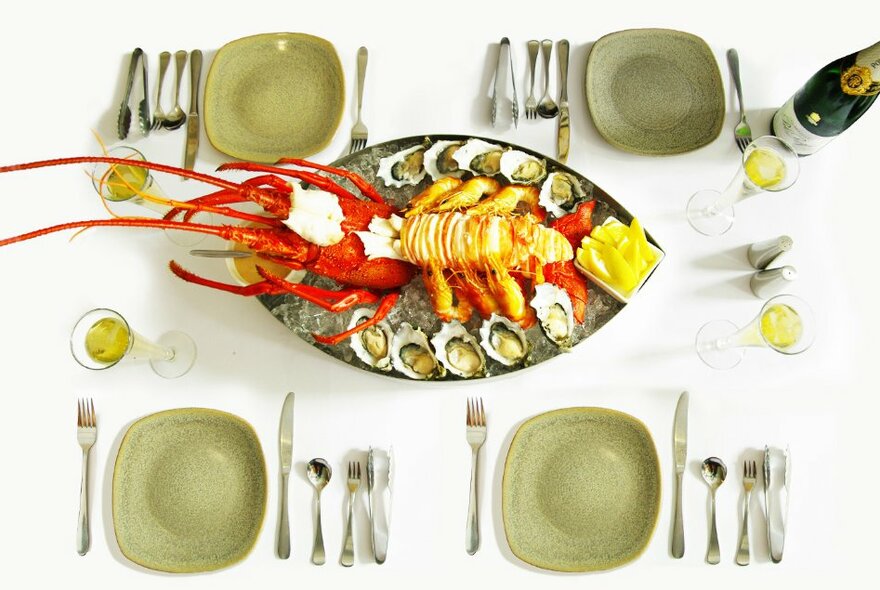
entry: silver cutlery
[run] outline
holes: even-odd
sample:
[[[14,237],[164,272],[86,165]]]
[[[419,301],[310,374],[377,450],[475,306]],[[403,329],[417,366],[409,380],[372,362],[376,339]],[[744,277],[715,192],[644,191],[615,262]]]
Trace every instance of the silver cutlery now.
[[[540,45],[537,40],[531,40],[527,43],[530,68],[530,92],[525,104],[525,117],[532,120],[537,119],[537,100],[534,94],[535,75],[538,53]]]
[[[748,528],[749,509],[751,494],[756,481],[757,473],[755,460],[749,461],[744,461],[743,484],[745,495],[740,542],[736,557],[736,563],[739,565],[748,565],[750,561],[750,552]]]
[[[716,491],[725,480],[727,472],[727,468],[721,459],[714,457],[710,457],[705,460],[702,465],[702,474],[703,478],[709,486],[711,494],[711,525],[709,541],[706,557],[707,564],[716,564],[720,563],[720,552],[718,538],[716,516],[716,500],[715,502]]]
[[[193,249],[188,252],[193,256],[208,258],[217,258],[221,259],[230,258],[247,258],[253,256],[253,252],[237,250],[225,250],[203,249]]]
[[[472,450],[472,459],[470,485],[469,505],[466,532],[466,550],[471,555],[475,554],[480,544],[479,519],[477,498],[478,462],[479,452],[487,437],[486,421],[482,398],[468,400],[467,404],[466,427],[466,439]]]
[[[323,565],[326,561],[323,539],[321,517],[321,505],[320,500],[321,492],[331,479],[332,474],[332,470],[330,466],[324,459],[318,458],[312,460],[308,463],[307,472],[308,478],[316,490],[316,529],[311,560],[314,565]]]
[[[784,458],[784,476],[783,487],[785,494],[785,508],[776,510],[780,513],[780,521],[774,521],[771,508],[771,479],[772,465],[770,448],[765,446],[763,469],[764,481],[763,483],[768,545],[771,561],[775,563],[780,563],[783,555],[784,543],[787,525],[791,477],[790,449],[786,447]],[[775,522],[781,522],[780,530],[776,530]]]
[[[119,111],[117,122],[117,133],[120,140],[126,139],[128,135],[131,123],[132,115],[131,109],[129,105],[134,84],[134,79],[137,68],[138,62],[145,60],[142,48],[136,48],[132,53],[130,60],[128,73],[122,100]],[[141,107],[139,103],[138,111],[140,118],[141,112]]]
[[[732,48],[727,53],[728,60],[734,82],[740,108],[741,118],[734,131],[735,137],[735,141],[741,152],[752,142],[752,133],[750,127],[747,122],[742,95],[742,90],[740,78],[739,61],[738,54],[736,50]]]
[[[564,39],[559,41],[557,58],[559,66],[560,78],[559,117],[557,140],[557,160],[562,163],[566,163],[569,151],[570,143],[570,127],[569,108],[567,94],[567,83],[569,52],[570,50],[568,41]]]
[[[672,544],[672,556],[680,559],[684,553],[684,536],[682,506],[682,489],[683,475],[686,465],[687,445],[688,409],[689,396],[686,391],[680,395],[675,414],[673,435],[674,449],[674,463],[676,479],[674,518]]]
[[[277,556],[282,559],[288,559],[290,555],[290,532],[288,510],[288,481],[292,464],[294,405],[295,392],[289,392],[285,398],[282,409],[279,428],[279,453],[281,472],[281,490],[279,528],[277,542]]]
[[[552,41],[545,39],[541,43],[543,61],[545,76],[545,81],[544,94],[537,107],[537,113],[543,118],[555,118],[558,113],[558,108],[556,104],[550,96],[549,92],[550,70],[550,60],[553,46]]]
[[[374,558],[377,564],[383,564],[387,556],[388,539],[390,531],[391,506],[393,495],[392,480],[393,458],[393,449],[389,449],[387,453],[386,487],[388,499],[387,503],[383,502],[385,495],[379,486],[376,463],[379,451],[371,447],[368,452],[367,465],[367,480],[368,508],[371,527]],[[374,501],[374,491],[378,492],[378,499]]]
[[[790,448],[787,446],[784,455],[784,477],[785,505],[783,513],[781,542],[778,553],[775,555],[771,554],[771,561],[778,564],[782,560],[785,541],[785,536],[788,529],[787,525],[790,502],[791,470],[791,457]]]
[[[179,99],[181,82],[187,56],[187,51],[180,50],[175,53],[175,75],[174,98],[174,106],[170,112],[166,115],[163,125],[165,129],[173,130],[179,128],[185,123],[186,115],[180,105]]]
[[[91,448],[96,441],[97,433],[97,427],[96,416],[92,399],[79,399],[78,403],[77,422],[77,441],[82,450],[82,465],[79,516],[77,530],[77,551],[80,555],[84,555],[88,552],[90,545],[90,527],[88,493],[89,454]]]
[[[341,565],[347,567],[351,567],[354,562],[353,531],[353,509],[356,497],[356,493],[359,487],[361,478],[361,467],[358,461],[349,461],[348,472],[347,487],[349,492],[348,499],[348,512],[345,536],[342,555],[340,561]]]
[[[184,163],[184,168],[188,170],[193,170],[196,155],[199,145],[200,119],[198,108],[198,101],[200,80],[202,61],[202,52],[197,49],[192,52],[190,56],[191,89],[190,96],[190,106],[187,118],[187,128],[186,147]]]
[[[368,134],[368,130],[362,120],[361,114],[365,76],[366,69],[368,58],[368,51],[366,47],[360,47],[358,51],[357,58],[357,120],[351,131],[351,139],[350,154],[365,148],[367,144]]]
[[[509,65],[509,74],[512,86],[512,119],[516,128],[518,125],[519,111],[516,87],[512,52],[508,38],[505,37],[501,39],[495,73],[491,106],[491,121],[493,128],[496,124],[499,95],[499,85],[503,77],[502,70],[505,64],[504,55],[506,51],[508,59],[506,60]]]
[[[162,89],[165,75],[170,62],[170,52],[165,51],[160,53],[159,58],[159,69],[157,86],[156,101],[151,128],[156,130],[162,127],[165,121],[166,116],[161,106]]]

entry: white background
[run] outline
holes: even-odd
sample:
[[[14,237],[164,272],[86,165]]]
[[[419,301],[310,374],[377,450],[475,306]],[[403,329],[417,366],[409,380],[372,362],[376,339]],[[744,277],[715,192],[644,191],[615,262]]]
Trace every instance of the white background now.
[[[337,47],[345,71],[347,107],[333,144],[312,158],[326,164],[346,152],[354,111],[355,53],[360,44],[370,49],[364,112],[372,143],[419,133],[485,134],[555,155],[555,122],[522,120],[515,130],[502,111],[498,128],[489,127],[487,100],[498,39],[507,35],[513,42],[520,98],[527,79],[525,42],[532,37],[571,40],[572,165],[635,213],[667,252],[667,259],[632,305],[571,353],[510,377],[473,383],[426,385],[374,376],[342,364],[294,337],[255,301],[185,284],[167,272],[167,260],[177,259],[193,270],[224,279],[222,263],[192,259],[157,231],[91,230],[71,242],[69,232],[0,249],[4,452],[0,580],[22,586],[231,588],[269,585],[380,588],[506,586],[640,588],[651,583],[682,588],[793,585],[811,589],[868,573],[876,544],[876,396],[874,361],[876,251],[879,106],[821,152],[804,160],[794,188],[741,203],[734,228],[721,238],[700,237],[684,222],[683,209],[688,195],[701,188],[723,188],[739,162],[731,131],[738,117],[724,52],[734,46],[740,53],[745,99],[755,136],[767,130],[770,116],[819,66],[877,41],[876,6],[864,0],[812,8],[800,2],[615,2],[595,5],[539,2],[298,2],[192,3],[134,2],[19,3],[0,20],[1,113],[0,160],[3,164],[98,152],[92,129],[111,143],[128,55],[136,45],[147,51],[154,81],[159,51],[201,48],[206,52],[205,76],[214,51],[231,40],[257,33],[299,30],[327,38]],[[556,575],[525,567],[508,550],[500,520],[500,477],[507,446],[519,423],[543,411],[571,406],[603,406],[634,414],[652,430],[661,462],[663,495],[657,529],[644,555],[629,566],[593,575]],[[269,472],[269,499],[264,527],[252,555],[236,566],[212,574],[174,577],[141,570],[120,557],[110,522],[110,481],[115,452],[127,424],[153,411],[193,406],[225,409],[252,423],[261,438]],[[729,109],[721,136],[690,155],[656,158],[630,155],[604,144],[589,118],[582,89],[589,45],[604,34],[640,26],[686,30],[705,38],[719,61]],[[798,358],[752,349],[738,368],[723,373],[705,367],[692,350],[693,336],[704,322],[722,317],[743,324],[757,314],[762,302],[749,293],[745,245],[785,233],[795,238],[789,261],[800,273],[792,291],[810,301],[821,321],[815,346]],[[176,327],[194,336],[200,356],[191,373],[173,382],[156,377],[147,366],[121,365],[105,372],[84,371],[70,356],[67,333],[80,313],[97,306],[116,308],[147,337]],[[357,563],[351,570],[337,565],[343,527],[342,465],[367,447],[394,445],[398,468],[389,560],[381,567],[369,562],[364,502],[357,511]],[[6,237],[59,222],[106,216],[80,166],[0,175],[0,236]],[[794,467],[789,531],[782,565],[768,562],[758,495],[752,499],[753,564],[744,569],[733,564],[742,502],[741,460],[758,458],[765,444],[792,449]],[[463,437],[465,398],[484,397],[490,433],[482,454],[482,548],[471,558],[463,548],[470,452]],[[278,500],[277,423],[284,394],[296,391],[295,472],[291,478],[293,553],[289,562],[273,557]],[[81,456],[75,441],[75,400],[92,395],[99,415],[99,439],[92,452],[92,550],[85,558],[74,551]],[[687,553],[681,561],[669,556],[673,480],[671,430],[676,399],[683,388],[691,391],[689,463],[684,484]],[[338,474],[324,494],[324,523],[329,563],[320,569],[310,564],[312,490],[302,474],[304,462],[317,455],[329,459]],[[733,473],[717,495],[722,564],[706,566],[707,492],[696,465],[710,454],[724,458]],[[185,132],[131,138],[150,159],[175,165],[182,161]],[[196,169],[208,172],[225,159],[203,136]],[[160,176],[165,192],[186,199],[208,189]]]

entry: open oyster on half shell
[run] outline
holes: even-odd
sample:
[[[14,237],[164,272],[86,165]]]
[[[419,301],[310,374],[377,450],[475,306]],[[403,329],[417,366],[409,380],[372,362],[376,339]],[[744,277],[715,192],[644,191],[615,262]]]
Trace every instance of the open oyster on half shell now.
[[[350,345],[357,357],[369,366],[386,372],[391,370],[391,344],[393,337],[393,333],[388,323],[383,320],[374,325],[352,335],[350,339]],[[372,317],[375,311],[365,308],[355,310],[349,323],[348,329],[353,328]]]
[[[444,323],[440,331],[431,338],[431,343],[434,348],[436,356],[446,369],[452,373],[461,377],[468,378],[482,375],[485,369],[485,359],[479,343],[475,337],[469,333],[459,321],[455,320],[448,323]]]
[[[383,180],[386,186],[398,188],[408,185],[415,185],[422,181],[426,174],[424,163],[425,147],[420,144],[380,159],[377,176]]]
[[[524,363],[531,349],[531,346],[525,333],[521,326],[505,317],[493,313],[490,318],[484,321],[479,331],[481,338],[480,344],[486,352],[489,357],[509,367]]]
[[[431,349],[426,335],[419,329],[404,321],[391,340],[391,358],[394,369],[408,377],[419,380],[425,380],[445,376],[445,369],[438,361]]]

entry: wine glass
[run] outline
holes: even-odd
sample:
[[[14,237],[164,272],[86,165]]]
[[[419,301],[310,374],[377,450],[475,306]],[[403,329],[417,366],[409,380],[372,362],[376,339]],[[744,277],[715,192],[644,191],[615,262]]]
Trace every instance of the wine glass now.
[[[155,372],[164,378],[175,378],[186,374],[194,363],[196,356],[196,345],[189,336],[179,331],[171,331],[162,335],[154,342],[147,339],[131,329],[127,321],[117,312],[104,308],[97,308],[86,313],[77,322],[72,331],[70,342],[71,350],[75,360],[85,368],[95,370],[106,369],[115,365],[125,358],[137,361],[147,359]]]
[[[149,169],[133,165],[114,164],[99,162],[94,167],[91,174],[94,187],[103,200],[114,202],[127,202],[146,208],[163,216],[171,210],[170,206],[145,198],[152,196],[163,200],[168,199]],[[184,247],[191,247],[203,241],[207,235],[198,232],[170,229],[165,231],[166,236],[177,245]],[[135,161],[146,161],[145,156],[138,150],[129,146],[117,146],[107,151],[107,156]],[[213,214],[206,212],[197,212],[191,220],[197,223],[212,224]]]
[[[699,331],[696,338],[696,349],[700,358],[709,366],[718,369],[729,369],[735,367],[743,359],[745,347],[755,347],[768,348],[787,355],[793,355],[803,352],[812,344],[815,333],[815,320],[811,309],[805,301],[793,295],[779,295],[767,301],[757,316],[747,325],[739,330],[733,322],[725,320],[715,320],[704,325]]]
[[[712,190],[702,190],[694,194],[688,202],[686,212],[689,223],[697,231],[705,235],[714,236],[724,234],[732,226],[734,218],[734,204],[746,198],[765,191],[776,192],[789,188],[797,179],[799,172],[798,154],[785,141],[773,136],[763,136],[754,140],[745,148],[737,173],[723,192]]]

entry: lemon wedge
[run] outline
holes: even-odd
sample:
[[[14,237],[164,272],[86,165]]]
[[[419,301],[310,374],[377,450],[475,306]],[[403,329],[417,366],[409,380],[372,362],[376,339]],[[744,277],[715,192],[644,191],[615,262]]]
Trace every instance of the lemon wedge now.
[[[578,263],[596,277],[622,293],[628,293],[636,287],[639,281],[650,269],[657,257],[648,242],[644,231],[637,219],[633,219],[632,223],[628,226],[614,219],[594,228],[590,235],[584,238],[577,252]]]

